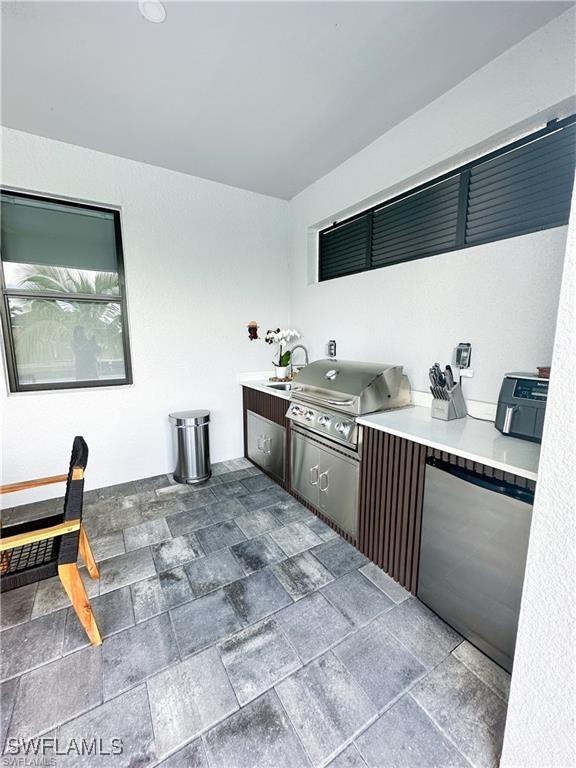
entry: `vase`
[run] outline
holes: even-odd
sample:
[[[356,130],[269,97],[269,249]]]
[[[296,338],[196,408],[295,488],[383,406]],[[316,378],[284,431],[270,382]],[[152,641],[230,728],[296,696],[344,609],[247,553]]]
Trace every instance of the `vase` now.
[[[289,366],[274,366],[275,368],[275,374],[276,378],[280,379],[284,379],[288,378],[288,376]]]

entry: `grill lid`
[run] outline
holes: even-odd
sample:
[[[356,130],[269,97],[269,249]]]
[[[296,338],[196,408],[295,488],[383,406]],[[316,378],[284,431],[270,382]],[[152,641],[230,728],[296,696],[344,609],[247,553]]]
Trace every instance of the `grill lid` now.
[[[349,413],[360,414],[407,405],[410,401],[410,386],[402,366],[379,363],[369,363],[331,359],[325,359],[311,362],[297,373],[292,386],[292,399],[317,403]]]
[[[379,363],[368,363],[330,359],[325,359],[312,362],[299,371],[295,379],[296,385],[307,385],[351,396],[359,396],[382,372],[398,367]]]

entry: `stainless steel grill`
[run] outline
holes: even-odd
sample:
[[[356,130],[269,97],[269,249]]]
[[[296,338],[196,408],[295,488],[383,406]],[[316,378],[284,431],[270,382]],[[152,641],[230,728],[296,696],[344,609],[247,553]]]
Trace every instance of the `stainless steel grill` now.
[[[355,421],[356,416],[378,411],[406,406],[411,402],[410,384],[402,366],[327,359],[312,362],[300,371],[293,383],[291,393],[291,405],[286,416],[294,422],[339,442],[353,446],[357,445],[357,427]]]
[[[291,422],[291,486],[294,491],[336,524],[339,529],[353,536],[357,537],[357,520],[359,469],[358,428],[355,419],[357,415],[409,405],[411,397],[410,384],[401,366],[327,359],[311,363],[300,371],[292,384],[290,404],[287,415]]]

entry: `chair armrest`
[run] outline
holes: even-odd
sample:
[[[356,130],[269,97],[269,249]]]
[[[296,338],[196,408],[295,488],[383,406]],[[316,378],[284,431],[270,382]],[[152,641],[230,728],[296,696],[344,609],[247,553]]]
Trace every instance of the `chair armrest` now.
[[[43,486],[67,481],[68,475],[66,474],[61,475],[51,476],[0,486],[0,495]],[[84,475],[84,470],[79,467],[74,467],[72,474],[72,480],[76,480],[83,479]]]
[[[80,520],[76,519],[60,523],[56,525],[37,530],[11,536],[0,539],[0,552],[2,552],[39,541],[57,537],[80,530]]]

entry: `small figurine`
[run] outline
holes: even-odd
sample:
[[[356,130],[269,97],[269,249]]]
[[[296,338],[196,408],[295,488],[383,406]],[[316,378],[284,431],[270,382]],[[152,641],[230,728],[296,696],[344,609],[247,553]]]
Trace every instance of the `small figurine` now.
[[[251,340],[258,340],[258,325],[256,321],[250,321],[247,326],[248,330],[249,338]]]

